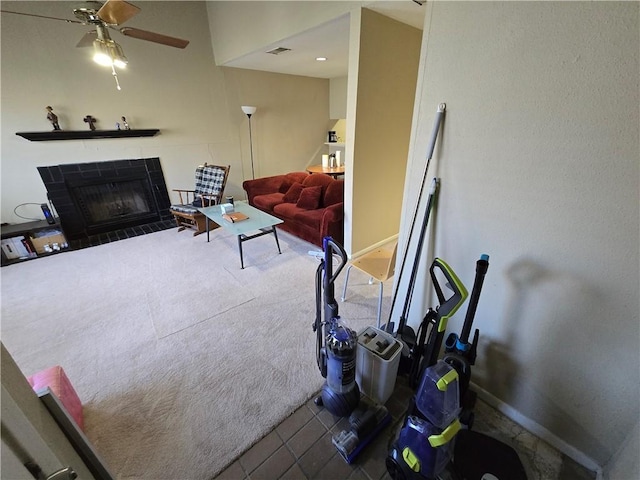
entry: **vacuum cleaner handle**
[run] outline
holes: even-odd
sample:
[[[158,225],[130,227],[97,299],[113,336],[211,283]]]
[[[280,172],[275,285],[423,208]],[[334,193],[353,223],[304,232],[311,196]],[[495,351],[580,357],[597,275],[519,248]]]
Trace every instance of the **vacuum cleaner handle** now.
[[[323,249],[325,253],[325,270],[329,273],[329,277],[325,279],[325,287],[327,281],[332,284],[333,284],[335,280],[346,264],[348,259],[345,251],[342,245],[334,241],[332,237],[328,236],[323,238]],[[332,274],[332,252],[336,253],[341,257],[341,262],[337,269]],[[329,249],[331,246],[331,252]]]
[[[463,327],[459,341],[464,345],[468,345],[468,341],[471,328],[475,315],[482,288],[483,282],[489,266],[489,256],[483,253],[480,258],[476,263],[476,274]]]
[[[439,301],[439,305],[436,310],[436,316],[431,327],[419,372],[421,376],[424,369],[437,363],[437,359],[439,355],[448,320],[460,307],[464,302],[467,297],[467,290],[454,272],[448,264],[439,258],[435,258],[430,268],[430,272],[434,287]],[[446,280],[446,286],[454,293],[448,297],[446,297],[436,275],[436,269],[440,271]]]
[[[439,320],[437,326],[437,330],[440,334],[446,330],[447,323],[449,318],[456,313],[467,297],[468,293],[464,285],[457,276],[450,266],[440,258],[435,258],[430,268],[430,272],[433,283],[439,302],[438,312]],[[443,274],[447,281],[446,286],[454,293],[447,298],[444,294],[442,288],[439,284],[435,269],[438,269]]]

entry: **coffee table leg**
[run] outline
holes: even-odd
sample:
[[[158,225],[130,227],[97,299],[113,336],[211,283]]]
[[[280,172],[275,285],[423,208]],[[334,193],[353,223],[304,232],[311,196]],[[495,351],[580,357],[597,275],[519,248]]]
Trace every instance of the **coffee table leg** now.
[[[211,241],[210,240],[210,223],[209,217],[206,217],[206,224],[207,242]]]
[[[242,245],[243,241],[242,239],[242,235],[238,235],[237,237],[238,243],[239,253],[240,255],[241,269],[244,269],[243,256],[243,249]]]
[[[277,234],[276,227],[274,226],[272,226],[272,230],[275,238],[279,253],[280,255],[281,253],[281,251]]]

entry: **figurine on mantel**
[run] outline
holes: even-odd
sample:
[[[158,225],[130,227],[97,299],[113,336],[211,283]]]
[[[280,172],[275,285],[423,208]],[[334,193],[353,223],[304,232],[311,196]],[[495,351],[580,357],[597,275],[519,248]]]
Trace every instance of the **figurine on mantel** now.
[[[128,123],[125,117],[123,116],[121,117],[123,129],[125,130],[129,130],[130,128]]]
[[[90,115],[86,115],[83,120],[84,122],[89,124],[89,126],[90,130],[94,131],[96,129],[95,124],[95,122],[98,120]]]
[[[47,112],[47,118],[53,127],[53,130],[61,130],[60,126],[59,126],[57,114],[53,113],[53,110],[51,106],[47,106],[46,108]]]

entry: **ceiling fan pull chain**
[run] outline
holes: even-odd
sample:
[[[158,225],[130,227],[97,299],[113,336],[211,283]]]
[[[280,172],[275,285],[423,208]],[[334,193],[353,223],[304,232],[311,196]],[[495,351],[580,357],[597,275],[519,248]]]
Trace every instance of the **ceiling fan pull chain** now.
[[[120,91],[121,89],[118,78],[117,73],[114,66],[112,64],[112,74],[115,80],[117,89],[118,90]]]

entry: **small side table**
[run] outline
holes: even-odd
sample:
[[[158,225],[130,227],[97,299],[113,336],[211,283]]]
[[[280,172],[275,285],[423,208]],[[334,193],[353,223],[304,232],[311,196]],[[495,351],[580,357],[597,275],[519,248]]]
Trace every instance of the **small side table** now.
[[[315,173],[320,173],[329,175],[336,179],[339,175],[344,175],[345,171],[345,166],[343,165],[336,167],[332,168],[328,167],[325,167],[321,165],[314,165],[307,167],[306,171],[312,174]]]

